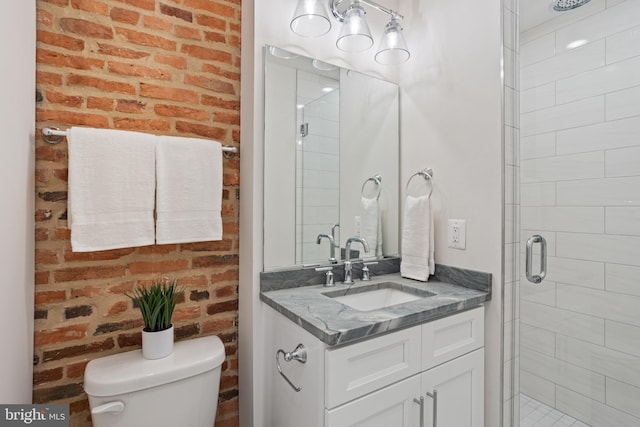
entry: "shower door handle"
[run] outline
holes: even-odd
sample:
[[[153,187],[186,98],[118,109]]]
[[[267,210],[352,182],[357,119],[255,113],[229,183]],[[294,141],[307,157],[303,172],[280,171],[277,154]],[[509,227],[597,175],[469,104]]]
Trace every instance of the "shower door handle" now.
[[[544,279],[546,275],[547,259],[546,240],[540,235],[533,235],[527,240],[526,247],[526,277],[528,281],[537,284],[541,283]],[[540,271],[538,275],[532,275],[533,259],[533,245],[536,243],[540,243]]]

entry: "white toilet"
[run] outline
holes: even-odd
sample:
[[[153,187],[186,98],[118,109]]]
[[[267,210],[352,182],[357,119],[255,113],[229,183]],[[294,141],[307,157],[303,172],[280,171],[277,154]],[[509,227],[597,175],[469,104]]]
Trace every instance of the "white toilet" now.
[[[212,427],[215,419],[218,400],[221,366],[225,358],[225,350],[222,341],[216,336],[209,336],[176,343],[172,354],[164,358],[155,360],[144,359],[140,350],[118,354],[97,359],[89,362],[85,370],[84,389],[88,395],[94,427],[136,427],[140,426],[169,427]]]

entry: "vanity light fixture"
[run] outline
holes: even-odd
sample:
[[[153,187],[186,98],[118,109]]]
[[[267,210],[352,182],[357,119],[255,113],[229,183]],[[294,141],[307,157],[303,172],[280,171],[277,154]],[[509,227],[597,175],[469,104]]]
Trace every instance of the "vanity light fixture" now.
[[[341,50],[347,52],[358,52],[366,50],[372,47],[374,43],[365,15],[364,5],[384,13],[389,16],[389,20],[385,27],[375,58],[378,63],[386,65],[399,64],[409,60],[410,54],[403,36],[401,22],[403,16],[394,11],[369,0],[299,0],[290,25],[293,32],[304,37],[317,37],[325,34],[331,29],[331,22],[327,14],[325,5],[327,1],[333,17],[342,23],[341,30],[335,45]]]

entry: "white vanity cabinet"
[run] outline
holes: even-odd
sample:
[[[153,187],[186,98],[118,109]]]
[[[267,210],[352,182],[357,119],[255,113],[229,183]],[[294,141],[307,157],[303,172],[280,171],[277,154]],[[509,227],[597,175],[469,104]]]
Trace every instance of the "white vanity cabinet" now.
[[[273,427],[299,426],[332,427],[360,426],[401,427],[482,427],[484,423],[484,351],[483,306],[419,325],[334,348],[328,346],[273,310],[268,308],[266,331],[273,331],[266,336],[267,359],[273,360],[267,366],[265,403],[267,415],[266,425]],[[301,390],[297,393],[278,372],[275,363],[276,351],[281,348],[288,353],[301,343],[308,349],[306,363],[286,362],[280,356],[280,365],[284,374]]]

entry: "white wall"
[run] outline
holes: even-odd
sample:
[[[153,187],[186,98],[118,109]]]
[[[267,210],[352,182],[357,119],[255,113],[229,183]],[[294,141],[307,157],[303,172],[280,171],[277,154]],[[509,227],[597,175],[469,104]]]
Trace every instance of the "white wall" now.
[[[2,130],[3,152],[0,158],[0,199],[3,207],[0,219],[0,274],[2,278],[0,282],[0,340],[3,349],[0,364],[0,403],[30,403],[32,398],[33,318],[34,294],[34,167],[35,63],[35,1],[14,1],[5,13],[0,14],[0,47],[5,59],[0,71],[0,126]]]
[[[403,67],[400,75],[401,97],[401,189],[412,174],[426,167],[434,170],[433,212],[435,219],[436,263],[493,273],[493,300],[487,305],[485,330],[486,348],[485,426],[500,426],[501,321],[502,233],[502,171],[501,48],[501,0],[430,0],[401,3],[401,11],[407,18],[405,25],[407,42],[413,54],[407,67]],[[451,218],[467,220],[466,251],[447,248],[447,221]]]
[[[392,68],[379,66],[373,60],[373,52],[345,57],[335,47],[336,27],[327,35],[317,39],[303,39],[289,31],[289,21],[296,2],[292,0],[243,1],[242,124],[240,251],[240,422],[243,427],[262,426],[262,382],[261,361],[265,356],[260,332],[262,309],[259,299],[259,273],[262,267],[262,122],[263,112],[262,45],[269,44],[368,73],[382,76],[401,85],[401,188],[412,173],[425,167],[432,167],[435,173],[434,209],[436,224],[436,262],[444,264],[490,272],[494,278],[494,300],[487,305],[486,325],[486,426],[499,426],[500,411],[501,331],[502,183],[501,36],[501,0],[469,0],[418,0],[385,4],[406,15],[405,34],[413,56],[398,72]],[[446,218],[467,219],[467,249],[463,251],[446,248]]]

